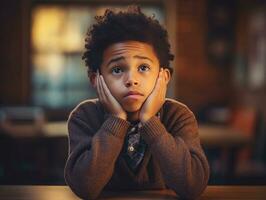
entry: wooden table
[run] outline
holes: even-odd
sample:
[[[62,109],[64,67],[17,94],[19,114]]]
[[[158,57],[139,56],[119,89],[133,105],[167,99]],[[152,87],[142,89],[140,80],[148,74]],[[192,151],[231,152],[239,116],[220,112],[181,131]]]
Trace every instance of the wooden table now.
[[[75,196],[67,186],[0,186],[0,199],[3,200],[78,200],[79,198]],[[266,196],[266,186],[208,186],[204,193],[197,199],[202,200],[230,200],[234,199],[249,200],[265,200]],[[174,192],[170,190],[155,190],[153,191],[142,191],[120,192],[106,192],[101,195],[99,199],[102,200],[151,200],[151,199],[162,200],[178,199]]]

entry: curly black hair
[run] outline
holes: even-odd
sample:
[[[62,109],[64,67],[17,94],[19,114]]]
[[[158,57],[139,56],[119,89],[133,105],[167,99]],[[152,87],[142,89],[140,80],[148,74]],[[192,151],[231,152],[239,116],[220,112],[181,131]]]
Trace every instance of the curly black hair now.
[[[173,70],[168,63],[174,59],[174,55],[170,53],[170,45],[168,41],[168,34],[167,32],[154,17],[154,15],[151,17],[146,16],[141,10],[139,6],[134,5],[128,7],[126,11],[120,11],[116,13],[110,9],[106,9],[106,10],[103,16],[95,16],[96,23],[91,26],[87,33],[85,41],[85,46],[86,50],[83,55],[82,59],[85,60],[85,63],[88,69],[88,77],[92,72],[96,72],[99,68],[102,62],[102,58],[104,50],[111,45],[115,43],[132,40],[146,43],[152,46],[158,58],[161,67],[168,68],[172,74]]]

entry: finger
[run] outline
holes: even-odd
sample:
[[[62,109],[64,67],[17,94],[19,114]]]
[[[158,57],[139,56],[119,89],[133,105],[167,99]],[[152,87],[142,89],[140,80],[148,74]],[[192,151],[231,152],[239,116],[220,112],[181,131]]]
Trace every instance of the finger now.
[[[98,76],[98,72],[96,75],[96,85],[98,98],[101,99],[100,96],[99,83]]]
[[[166,75],[166,71],[164,71],[163,75],[164,73],[164,76],[162,86],[162,95],[163,101],[165,99],[166,95],[167,88],[166,77],[167,79]]]
[[[102,75],[100,75],[100,78],[102,85],[104,93],[107,98],[111,96],[112,96],[112,95],[104,80]]]
[[[105,94],[102,81],[101,76],[101,75],[98,76],[100,89],[102,99],[105,103],[106,102],[106,98],[107,99]]]
[[[164,99],[165,98],[166,90],[166,74],[165,70],[162,70],[161,78],[160,93],[160,97]]]
[[[101,87],[101,81],[100,83],[99,73],[97,77],[98,85],[99,97],[101,102],[104,103],[104,99]]]
[[[111,98],[111,94],[107,86],[106,85],[106,84],[102,75],[100,75],[99,79],[100,77],[100,80],[102,89],[104,97],[108,104],[110,102]]]
[[[163,71],[164,73],[163,69],[161,69],[158,80],[158,88],[160,89],[163,82]]]
[[[103,91],[104,95],[107,96],[106,88],[106,84],[101,74],[99,77],[99,78],[101,82],[101,84]]]
[[[162,70],[161,68],[156,82],[155,89],[158,90],[158,88],[159,88],[162,77]]]
[[[98,72],[96,75],[96,86],[98,97],[99,95],[99,84],[98,81],[99,83],[98,78]]]
[[[163,99],[165,99],[167,89],[166,84],[165,78],[163,81],[162,88],[162,94],[161,94]]]
[[[162,70],[161,78],[160,91],[160,98],[163,98],[164,92],[164,87],[165,81],[164,74],[164,70]]]
[[[162,83],[163,89],[166,83],[166,74],[165,70],[163,70],[162,79]]]
[[[160,68],[157,79],[156,80],[155,86],[154,87],[150,95],[152,95],[156,97],[158,94],[159,96],[159,91],[162,77],[161,79],[162,69],[163,68]]]
[[[160,79],[158,83],[158,96],[160,99],[163,94],[163,85],[164,83],[163,72],[164,74],[163,69],[160,76]]]

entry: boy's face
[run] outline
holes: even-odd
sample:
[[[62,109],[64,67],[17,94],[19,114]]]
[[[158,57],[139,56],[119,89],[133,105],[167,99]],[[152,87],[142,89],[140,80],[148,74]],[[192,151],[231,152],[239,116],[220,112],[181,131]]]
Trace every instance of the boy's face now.
[[[140,110],[142,105],[146,99],[152,91],[155,85],[159,72],[159,61],[151,45],[144,43],[136,41],[126,41],[113,44],[106,49],[103,54],[103,61],[100,67],[100,71],[111,93],[121,105],[126,112],[135,112]]]

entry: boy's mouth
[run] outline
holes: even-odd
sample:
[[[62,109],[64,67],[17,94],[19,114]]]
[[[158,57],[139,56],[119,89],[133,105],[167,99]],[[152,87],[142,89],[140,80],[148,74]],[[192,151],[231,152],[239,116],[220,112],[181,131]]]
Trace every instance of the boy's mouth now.
[[[144,95],[136,91],[131,91],[127,93],[124,97],[133,96],[144,96]]]

